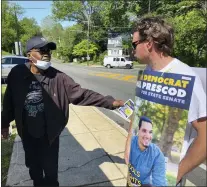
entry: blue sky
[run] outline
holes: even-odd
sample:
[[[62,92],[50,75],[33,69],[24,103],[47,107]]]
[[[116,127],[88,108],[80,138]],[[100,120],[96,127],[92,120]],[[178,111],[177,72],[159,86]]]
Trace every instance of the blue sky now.
[[[12,3],[16,3],[20,5],[24,10],[23,18],[24,17],[31,18],[35,18],[35,19],[40,26],[42,19],[49,15],[52,15],[52,1],[39,1],[31,0],[29,1],[12,1]],[[61,22],[62,26],[65,27],[69,26],[73,24],[72,22],[64,21],[65,22]],[[26,9],[28,8],[45,8],[43,9]]]

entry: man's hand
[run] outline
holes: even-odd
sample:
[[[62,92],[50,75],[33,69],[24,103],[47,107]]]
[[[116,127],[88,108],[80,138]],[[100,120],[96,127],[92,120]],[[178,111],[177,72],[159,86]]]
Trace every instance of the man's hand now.
[[[7,139],[9,135],[9,128],[4,128],[2,129],[1,130],[1,138],[3,139]]]
[[[118,108],[124,105],[124,101],[120,100],[115,100],[113,103],[113,107],[116,108]]]

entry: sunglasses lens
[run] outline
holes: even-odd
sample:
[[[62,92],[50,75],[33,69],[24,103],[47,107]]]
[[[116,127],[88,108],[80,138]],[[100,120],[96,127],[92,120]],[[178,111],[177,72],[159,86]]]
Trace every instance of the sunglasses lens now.
[[[135,51],[137,44],[136,43],[138,42],[134,42],[133,41],[132,46]]]

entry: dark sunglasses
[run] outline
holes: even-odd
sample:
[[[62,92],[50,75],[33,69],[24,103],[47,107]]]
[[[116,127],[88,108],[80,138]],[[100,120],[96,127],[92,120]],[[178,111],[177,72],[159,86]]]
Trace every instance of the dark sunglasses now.
[[[52,51],[47,47],[41,47],[43,48],[35,49],[35,52],[39,52],[41,54],[49,54],[47,53],[52,54]]]
[[[137,40],[139,41],[132,42],[132,46],[135,51],[137,46],[137,45],[143,42],[145,40],[139,40],[141,41]]]

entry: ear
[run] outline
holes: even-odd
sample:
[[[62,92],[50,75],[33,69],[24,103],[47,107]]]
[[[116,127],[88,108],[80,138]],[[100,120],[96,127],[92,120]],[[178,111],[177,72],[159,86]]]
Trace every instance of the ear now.
[[[149,52],[151,52],[153,48],[153,44],[154,45],[152,40],[149,40],[146,45],[147,48]]]
[[[30,62],[32,62],[31,56],[31,52],[29,52],[28,51],[27,56]]]

